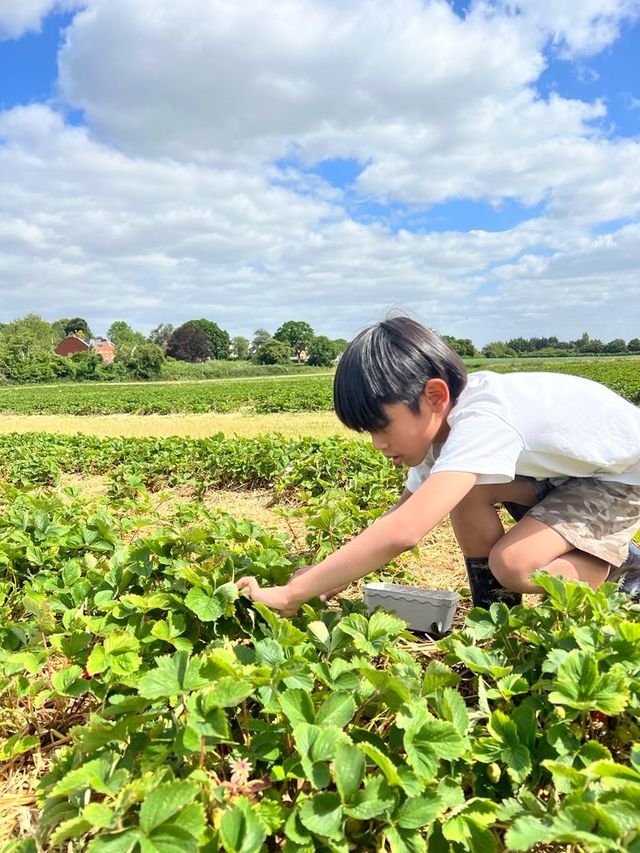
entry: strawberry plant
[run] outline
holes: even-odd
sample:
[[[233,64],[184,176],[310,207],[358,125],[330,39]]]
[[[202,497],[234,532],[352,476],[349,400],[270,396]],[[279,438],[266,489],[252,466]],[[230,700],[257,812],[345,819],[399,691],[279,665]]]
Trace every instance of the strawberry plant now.
[[[359,603],[343,601],[339,610],[308,606],[292,621],[238,597],[233,581],[245,573],[259,574],[269,583],[281,583],[298,565],[289,543],[251,523],[192,503],[178,506],[172,516],[159,519],[139,486],[134,500],[119,507],[6,486],[0,497],[0,564],[2,568],[0,619],[0,761],[9,768],[27,764],[42,750],[53,758],[38,788],[39,821],[34,833],[7,843],[6,851],[245,851],[470,851],[530,850],[538,843],[598,851],[640,848],[639,787],[640,620],[638,610],[608,585],[597,591],[542,575],[538,578],[548,597],[538,606],[471,611],[464,627],[417,657],[401,620],[379,611],[366,619]]]

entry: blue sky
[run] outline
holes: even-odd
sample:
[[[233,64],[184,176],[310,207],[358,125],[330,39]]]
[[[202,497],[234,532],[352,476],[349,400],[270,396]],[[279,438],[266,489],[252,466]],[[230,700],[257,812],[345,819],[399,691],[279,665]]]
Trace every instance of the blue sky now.
[[[213,0],[208,27],[198,25],[198,2],[87,0],[87,10],[62,11],[62,3],[26,0],[22,16],[0,16],[0,141],[11,201],[0,224],[0,246],[8,260],[0,270],[4,321],[26,310],[91,314],[96,326],[113,319],[114,303],[141,327],[186,318],[191,298],[220,314],[233,332],[250,336],[248,325],[277,325],[292,313],[311,318],[325,333],[347,336],[391,307],[403,307],[443,331],[479,341],[519,334],[573,334],[584,327],[600,337],[633,336],[638,313],[619,310],[638,259],[633,247],[639,212],[635,181],[640,120],[640,4],[604,0],[595,13],[561,0],[555,6],[523,0],[519,16],[497,4],[495,15],[484,17],[475,4],[455,2],[449,14],[442,0],[352,0],[353,35],[309,35],[305,55],[294,42],[306,20],[336,25],[330,0],[303,0],[297,22],[253,2],[230,13]],[[121,302],[78,291],[83,269],[98,277],[108,291],[125,295]],[[333,308],[336,293],[345,294],[345,271],[355,271],[354,296],[337,316]],[[34,275],[50,293],[40,308],[29,294]],[[33,186],[27,163],[39,162],[41,182]],[[589,309],[593,293],[604,293],[604,311]],[[231,301],[217,290],[225,281],[240,295]],[[357,42],[363,28],[369,32],[374,51]],[[550,305],[533,304],[537,286]],[[180,223],[160,242],[167,220]]]

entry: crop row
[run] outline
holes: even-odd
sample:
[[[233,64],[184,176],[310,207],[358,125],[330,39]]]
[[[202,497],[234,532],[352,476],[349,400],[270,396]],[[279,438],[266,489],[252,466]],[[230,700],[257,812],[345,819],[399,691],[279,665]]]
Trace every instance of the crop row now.
[[[24,492],[7,485],[0,492],[0,759],[3,776],[51,761],[37,791],[38,821],[3,848],[3,853],[81,851],[92,853],[261,853],[267,851],[346,853],[351,849],[411,853],[525,851],[540,844],[619,853],[640,850],[640,729],[640,620],[637,611],[610,587],[596,591],[541,575],[548,598],[536,608],[493,606],[491,612],[472,610],[464,629],[414,655],[415,642],[398,619],[381,611],[366,619],[359,604],[344,601],[340,610],[306,605],[293,621],[239,598],[233,581],[247,572],[281,583],[296,566],[286,543],[250,523],[186,504],[165,520],[136,512],[137,501],[125,498],[116,508],[44,492]]]
[[[46,413],[92,414],[127,413],[143,414],[183,412],[225,412],[242,409],[259,413],[326,410],[332,407],[332,376],[309,376],[280,379],[259,379],[236,381],[115,385],[69,385],[38,387],[25,386],[0,388],[0,411],[21,414]],[[640,362],[637,358],[603,359],[569,361],[562,359],[547,361],[524,360],[520,362],[490,363],[491,369],[499,372],[552,371],[575,374],[601,382],[636,404],[640,404]]]

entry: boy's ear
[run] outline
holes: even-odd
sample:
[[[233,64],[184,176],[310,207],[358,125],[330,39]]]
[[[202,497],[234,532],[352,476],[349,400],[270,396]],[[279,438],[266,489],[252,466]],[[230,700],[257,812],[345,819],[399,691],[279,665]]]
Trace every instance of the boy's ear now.
[[[423,395],[429,405],[436,413],[441,414],[449,404],[451,400],[450,392],[447,383],[443,380],[439,378],[433,378],[426,382],[423,389]]]

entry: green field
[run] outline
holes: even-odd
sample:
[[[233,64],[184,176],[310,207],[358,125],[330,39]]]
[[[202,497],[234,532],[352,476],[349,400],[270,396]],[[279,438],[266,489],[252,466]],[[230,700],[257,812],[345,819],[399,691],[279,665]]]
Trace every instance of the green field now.
[[[160,414],[187,412],[224,412],[243,410],[259,413],[287,411],[308,411],[329,410],[332,405],[332,376],[313,374],[303,376],[175,383],[77,384],[39,386],[13,386],[0,388],[0,412],[19,414],[53,413],[82,415],[115,413]],[[489,369],[499,372],[550,371],[575,374],[601,382],[636,404],[640,404],[640,357],[591,359],[533,359],[507,360],[487,359],[480,364],[475,360],[471,369]]]
[[[404,622],[380,610],[367,619],[362,601],[345,599],[329,608],[313,601],[290,620],[238,596],[234,580],[251,573],[267,584],[283,583],[296,568],[316,560],[373,520],[397,496],[402,475],[368,445],[342,439],[288,441],[271,435],[247,440],[131,439],[13,435],[0,437],[0,847],[4,853],[230,853],[386,851],[390,853],[496,853],[533,850],[621,853],[640,850],[640,657],[640,611],[610,585],[597,591],[543,575],[537,579],[548,595],[535,606],[470,611],[463,626],[439,642],[406,632]],[[305,523],[306,535],[299,542],[208,507],[200,498],[219,486],[239,488],[266,487]],[[55,489],[62,474],[73,472],[81,481],[97,474],[109,482],[106,496],[83,498],[77,488]],[[164,489],[174,489],[180,497],[168,504]]]

